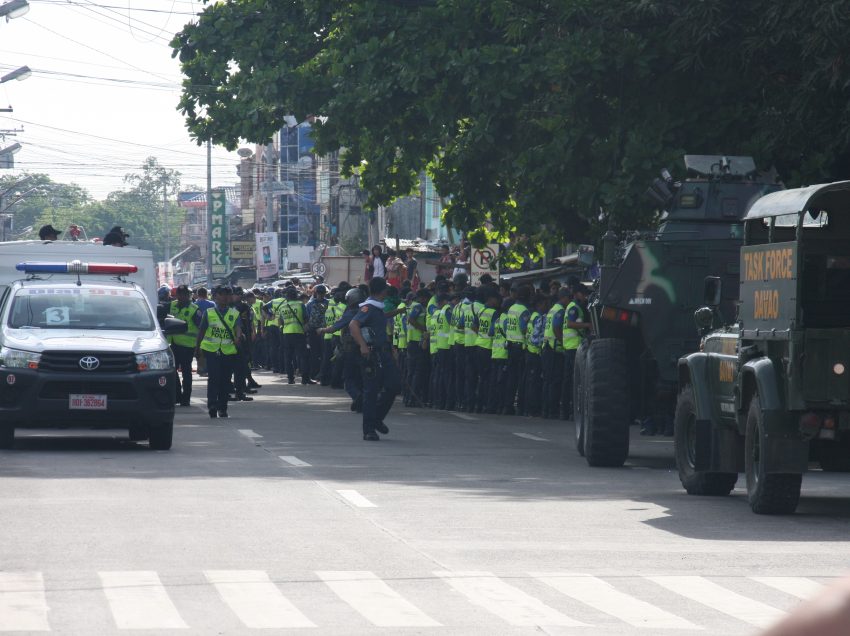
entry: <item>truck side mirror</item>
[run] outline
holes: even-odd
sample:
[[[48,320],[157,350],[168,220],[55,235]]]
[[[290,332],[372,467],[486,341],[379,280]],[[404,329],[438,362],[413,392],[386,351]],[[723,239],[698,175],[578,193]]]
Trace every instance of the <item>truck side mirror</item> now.
[[[719,307],[721,300],[722,282],[719,277],[711,276],[705,278],[704,283],[703,303],[709,307],[714,308]]]
[[[694,316],[694,320],[698,330],[703,333],[709,330],[713,327],[714,311],[709,307],[703,307],[695,311]]]

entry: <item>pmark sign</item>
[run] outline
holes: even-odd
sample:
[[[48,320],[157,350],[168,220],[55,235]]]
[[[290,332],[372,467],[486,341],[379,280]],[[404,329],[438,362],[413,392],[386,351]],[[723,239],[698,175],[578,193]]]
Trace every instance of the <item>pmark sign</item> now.
[[[221,190],[213,190],[211,198],[211,221],[210,225],[212,274],[220,276],[227,274],[229,267],[229,256],[226,217],[226,205],[225,192]]]
[[[471,279],[470,284],[477,287],[480,283],[480,279],[483,274],[488,273],[493,277],[494,281],[498,281],[499,277],[497,263],[499,248],[499,244],[488,244],[486,247],[473,249],[471,257]]]

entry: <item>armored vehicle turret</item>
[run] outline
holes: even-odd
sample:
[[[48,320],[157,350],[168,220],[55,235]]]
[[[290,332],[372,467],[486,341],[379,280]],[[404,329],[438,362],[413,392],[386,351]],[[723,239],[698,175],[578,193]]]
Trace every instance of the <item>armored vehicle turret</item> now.
[[[663,210],[658,228],[622,243],[610,230],[603,238],[603,262],[594,298],[589,309],[594,335],[577,352],[574,377],[574,415],[577,449],[592,466],[621,466],[628,456],[630,423],[651,419],[658,426],[671,429],[677,391],[677,364],[680,357],[698,349],[699,339],[693,328],[693,312],[703,304],[703,280],[708,276],[720,277],[724,294],[716,311],[733,320],[739,274],[739,252],[743,239],[743,218],[755,201],[765,195],[783,188],[774,174],[759,173],[752,158],[740,156],[685,155],[685,178],[677,182],[666,169],[648,191]]]

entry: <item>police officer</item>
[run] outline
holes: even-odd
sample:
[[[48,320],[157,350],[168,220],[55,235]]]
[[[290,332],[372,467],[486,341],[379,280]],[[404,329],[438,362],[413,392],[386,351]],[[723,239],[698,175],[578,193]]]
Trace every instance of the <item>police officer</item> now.
[[[508,346],[508,363],[503,408],[504,415],[515,415],[514,401],[518,399],[520,409],[524,409],[524,387],[520,382],[523,371],[525,337],[530,314],[528,307],[531,301],[532,287],[528,285],[521,285],[516,292],[516,300],[507,311],[507,326],[505,334]]]
[[[493,336],[491,346],[491,382],[489,394],[487,414],[505,413],[505,395],[507,391],[509,376],[509,353],[507,335],[509,314],[508,313],[514,301],[509,299],[502,302],[503,311],[497,314],[494,319]],[[511,415],[513,412],[513,404],[511,400]]]
[[[560,414],[564,364],[563,333],[563,325],[565,309],[572,299],[572,291],[566,287],[560,287],[557,291],[557,300],[548,311],[545,318],[544,337],[544,346],[541,355],[541,368],[543,383],[542,412],[543,418],[558,418]]]
[[[177,381],[177,403],[181,406],[189,406],[192,390],[192,364],[198,329],[201,321],[201,317],[198,306],[191,302],[191,292],[187,285],[179,285],[176,291],[176,299],[170,303],[169,313],[178,319],[186,322],[187,329],[186,333],[173,335],[168,337],[180,374]]]
[[[228,306],[231,298],[232,290],[228,287],[220,286],[213,291],[215,306],[206,310],[202,316],[196,340],[196,353],[200,350],[204,351],[207,364],[208,379],[207,392],[208,411],[210,418],[228,418],[227,412],[229,379],[233,372],[237,354],[237,344],[241,338],[238,311]]]
[[[407,378],[410,394],[407,406],[416,407],[424,406],[427,396],[428,369],[427,336],[427,329],[425,323],[425,306],[431,299],[430,293],[424,289],[419,289],[416,294],[407,314],[407,330],[408,335],[407,356],[408,367]]]
[[[263,308],[267,321],[265,328],[268,339],[267,353],[268,359],[268,368],[274,373],[282,373],[281,362],[282,355],[281,336],[280,327],[278,317],[279,308],[284,301],[283,294],[283,290],[278,289],[273,292],[273,298]]]
[[[538,292],[533,298],[532,309],[526,333],[526,347],[523,380],[525,382],[524,409],[522,414],[536,417],[540,415],[542,399],[541,354],[544,341],[545,325],[545,315],[548,309],[548,297]]]
[[[561,396],[562,405],[561,410],[561,418],[565,420],[572,420],[572,409],[573,383],[574,367],[577,350],[587,330],[592,329],[592,324],[587,321],[584,307],[589,291],[585,286],[579,283],[573,287],[573,301],[567,306],[565,313],[563,335],[564,359],[564,375]]]
[[[293,286],[285,289],[285,301],[278,306],[278,318],[280,322],[284,357],[284,368],[288,376],[288,384],[294,384],[296,367],[300,369],[303,385],[316,384],[310,377],[307,356],[306,335],[305,331],[306,323],[306,312],[304,304],[299,300],[299,291]]]
[[[475,412],[481,413],[488,408],[489,392],[493,382],[492,371],[492,353],[495,330],[495,319],[502,300],[496,289],[490,286],[482,286],[479,290],[478,301],[482,304],[482,308],[475,320],[476,332],[474,366],[477,374],[474,394],[475,398]]]
[[[363,439],[367,441],[376,441],[380,439],[377,433],[387,434],[389,430],[383,421],[400,389],[399,374],[391,354],[387,334],[387,318],[384,312],[383,301],[387,292],[388,285],[383,277],[374,277],[369,283],[370,296],[360,305],[360,310],[349,324],[350,333],[359,347],[362,358],[363,388]]]
[[[359,288],[349,288],[345,294],[344,301],[346,307],[339,319],[333,324],[319,330],[320,334],[327,335],[339,333],[339,345],[342,351],[342,356],[344,388],[352,400],[351,407],[352,411],[362,412],[362,384],[359,348],[353,338],[348,327],[352,319],[360,310],[360,304],[367,298]]]

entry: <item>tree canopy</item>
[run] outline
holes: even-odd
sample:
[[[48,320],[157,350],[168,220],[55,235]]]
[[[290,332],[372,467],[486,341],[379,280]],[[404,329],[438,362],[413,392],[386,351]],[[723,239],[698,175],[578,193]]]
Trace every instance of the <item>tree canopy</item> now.
[[[850,45],[844,35],[850,19],[850,0],[776,1],[580,0],[235,0],[208,5],[195,23],[184,26],[171,43],[185,76],[180,104],[191,133],[199,142],[210,139],[233,150],[242,139],[262,144],[284,125],[284,116],[321,116],[315,132],[319,153],[345,148],[344,169],[358,172],[374,206],[413,191],[421,170],[429,170],[442,196],[448,197],[446,221],[484,241],[487,227],[500,234],[576,241],[586,236],[602,210],[617,227],[636,228],[648,223],[655,212],[642,194],[660,167],[680,168],[682,154],[753,154],[761,168],[775,166],[789,184],[839,179],[847,170],[850,135]]]

